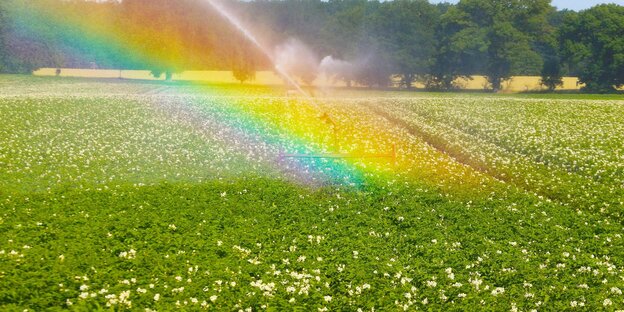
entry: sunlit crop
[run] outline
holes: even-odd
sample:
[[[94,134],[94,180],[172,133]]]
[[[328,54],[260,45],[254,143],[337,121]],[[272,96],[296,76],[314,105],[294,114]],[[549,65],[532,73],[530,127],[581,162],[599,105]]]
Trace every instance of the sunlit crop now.
[[[622,102],[601,100],[539,100],[485,96],[447,97],[376,92],[332,94],[314,100],[281,96],[282,92],[257,88],[205,88],[200,86],[1,78],[0,121],[0,307],[5,310],[75,309],[80,310],[274,310],[338,311],[427,310],[616,310],[624,308],[624,244],[622,237],[624,130]],[[397,159],[280,159],[280,153],[361,154],[385,153],[397,146]],[[328,113],[340,128],[336,145],[329,125],[321,119],[323,113]]]

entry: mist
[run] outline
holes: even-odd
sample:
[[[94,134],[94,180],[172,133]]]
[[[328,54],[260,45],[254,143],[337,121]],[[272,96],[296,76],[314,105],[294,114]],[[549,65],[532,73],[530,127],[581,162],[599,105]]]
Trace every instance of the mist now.
[[[315,52],[300,40],[293,38],[289,38],[289,39],[275,48],[274,59],[276,68],[286,73],[291,76],[299,78],[305,84],[311,85],[317,77],[319,72],[319,58]]]
[[[347,80],[352,79],[354,75],[356,70],[356,66],[352,63],[348,61],[337,59],[330,55],[323,58],[319,66],[320,68],[320,72],[328,79],[336,80],[341,79]]]

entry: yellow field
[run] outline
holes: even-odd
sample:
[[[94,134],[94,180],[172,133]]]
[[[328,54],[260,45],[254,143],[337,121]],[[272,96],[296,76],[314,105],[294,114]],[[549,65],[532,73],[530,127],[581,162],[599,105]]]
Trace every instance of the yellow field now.
[[[145,70],[121,70],[79,69],[62,69],[60,76],[65,77],[111,78],[158,80],[151,76],[150,72]],[[183,81],[199,81],[211,83],[237,83],[230,71],[186,71],[182,73],[174,75],[174,80]],[[536,76],[516,76],[503,83],[503,92],[537,91],[545,89],[540,84],[541,77]],[[251,81],[250,84],[265,85],[281,84],[282,80],[272,71],[257,71],[255,80]],[[488,84],[486,78],[482,76],[473,76],[472,80],[464,79],[459,79],[458,83],[463,89],[472,90],[480,90],[487,89]],[[564,77],[564,85],[558,90],[578,90],[580,86],[576,77]],[[324,77],[319,77],[314,83],[319,86],[344,86],[344,83],[333,81]],[[35,76],[54,76],[56,70],[52,68],[45,68],[34,72]],[[423,87],[417,84],[416,87]]]
[[[515,76],[503,83],[503,91],[510,92],[537,91],[546,89],[540,83],[542,78],[538,76]],[[489,88],[487,80],[484,76],[472,76],[473,80],[461,79],[457,82],[463,89],[474,90],[481,90]],[[557,89],[560,90],[578,90],[583,85],[580,85],[577,77],[563,77],[563,86]]]

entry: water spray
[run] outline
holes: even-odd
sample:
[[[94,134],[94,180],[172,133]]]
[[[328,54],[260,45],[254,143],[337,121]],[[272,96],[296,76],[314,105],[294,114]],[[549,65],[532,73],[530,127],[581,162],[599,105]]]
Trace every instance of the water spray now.
[[[255,35],[248,30],[241,22],[222,5],[219,0],[205,0],[223,17],[227,20],[263,53],[270,61],[276,71],[280,75],[314,106],[317,110],[322,111],[315,99],[304,90],[289,73],[279,66],[274,58],[273,54],[268,51],[258,40]],[[323,111],[319,117],[324,123],[328,124],[332,127],[333,135],[333,144],[338,153],[332,154],[290,154],[280,153],[279,159],[290,158],[332,158],[336,159],[357,158],[391,158],[396,164],[396,145],[393,145],[392,152],[385,154],[377,154],[349,153],[347,154],[339,153],[338,126],[328,113]]]
[[[230,22],[234,26],[268,58],[276,71],[291,85],[302,95],[308,99],[317,107],[318,106],[313,99],[296,81],[291,75],[280,67],[276,65],[276,62],[273,56],[258,40],[241,22],[216,0],[206,0],[219,14]]]

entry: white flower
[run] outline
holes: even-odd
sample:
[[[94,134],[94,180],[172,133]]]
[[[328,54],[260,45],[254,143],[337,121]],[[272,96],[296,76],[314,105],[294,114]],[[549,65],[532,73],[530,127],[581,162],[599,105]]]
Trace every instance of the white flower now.
[[[218,297],[216,295],[212,295],[210,298],[211,302],[215,302],[216,301]]]
[[[136,251],[134,249],[130,249],[130,250],[126,252],[127,251],[120,252],[119,255],[120,258],[133,259],[136,257]]]
[[[155,301],[159,301],[160,297],[160,294],[158,293],[154,295],[153,300]]]
[[[444,271],[447,273],[447,277],[451,280],[454,280],[455,278],[455,276],[453,272],[452,273],[452,268],[448,268]]]
[[[604,299],[603,304],[603,306],[608,307],[606,306],[610,306],[612,305],[612,301],[608,298],[606,299]]]
[[[330,296],[324,296],[324,300],[327,302],[330,302],[332,299],[332,297]]]
[[[495,288],[492,292],[491,291],[492,295],[497,296],[505,292],[505,289],[501,287],[499,287]]]
[[[469,281],[474,285],[477,290],[479,290],[479,288],[483,281],[479,279],[476,279]]]

